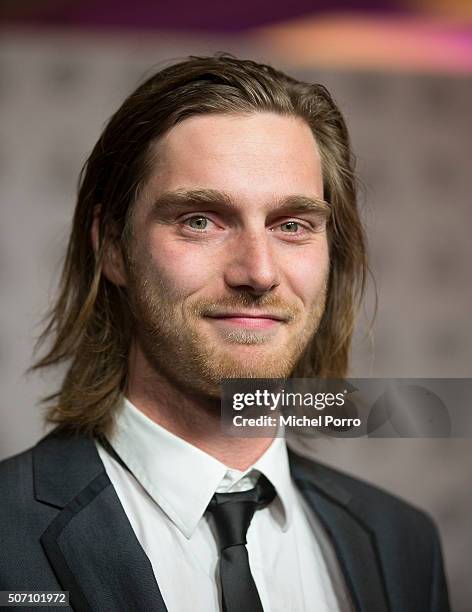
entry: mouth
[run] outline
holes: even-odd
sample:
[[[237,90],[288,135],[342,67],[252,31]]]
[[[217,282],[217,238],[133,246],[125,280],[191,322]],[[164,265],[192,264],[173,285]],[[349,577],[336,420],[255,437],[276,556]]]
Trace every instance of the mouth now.
[[[263,329],[270,328],[287,321],[287,317],[273,313],[256,313],[252,312],[248,313],[240,312],[233,312],[229,313],[218,313],[206,316],[208,318],[225,325],[232,326],[255,329]]]

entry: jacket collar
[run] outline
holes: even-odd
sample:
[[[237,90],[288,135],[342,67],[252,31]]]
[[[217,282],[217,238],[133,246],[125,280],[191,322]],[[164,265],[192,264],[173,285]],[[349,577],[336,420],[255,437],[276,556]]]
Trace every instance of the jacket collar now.
[[[33,460],[35,491],[35,500],[61,509],[68,505],[76,496],[104,471],[104,467],[91,439],[81,436],[64,434],[54,430],[37,444],[33,449]]]

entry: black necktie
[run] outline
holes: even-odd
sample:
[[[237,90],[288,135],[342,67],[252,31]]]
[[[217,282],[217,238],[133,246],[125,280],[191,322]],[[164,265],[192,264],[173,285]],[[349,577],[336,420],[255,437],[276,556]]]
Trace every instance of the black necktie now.
[[[232,493],[215,493],[207,509],[213,516],[219,541],[220,553],[219,565],[222,594],[223,612],[264,612],[249,565],[248,553],[246,547],[246,534],[255,511],[270,503],[275,498],[275,490],[271,483],[261,474],[255,488],[247,491]]]

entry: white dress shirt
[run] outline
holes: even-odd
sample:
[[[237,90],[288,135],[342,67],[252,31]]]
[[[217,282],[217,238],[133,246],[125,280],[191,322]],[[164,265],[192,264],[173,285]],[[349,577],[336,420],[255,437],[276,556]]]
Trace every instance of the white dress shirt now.
[[[260,473],[264,474],[275,487],[277,495],[271,504],[255,513],[247,534],[247,546],[251,571],[265,612],[346,612],[352,610],[347,590],[334,553],[324,531],[292,482],[284,438],[277,438],[251,468],[243,472],[229,468],[211,456],[161,427],[125,399],[116,416],[114,431],[108,440],[131,472],[127,471],[97,442],[97,450],[140,544],[149,558],[163,598],[169,612],[218,612],[221,608],[221,596],[218,575],[219,550],[211,518],[204,513],[214,493],[242,491],[253,487]]]

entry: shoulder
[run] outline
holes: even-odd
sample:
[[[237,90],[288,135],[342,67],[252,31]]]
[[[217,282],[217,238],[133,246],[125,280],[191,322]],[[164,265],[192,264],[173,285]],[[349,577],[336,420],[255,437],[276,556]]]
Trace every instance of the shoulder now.
[[[312,509],[322,521],[334,540],[349,542],[358,562],[362,564],[359,551],[369,549],[378,562],[394,609],[407,609],[441,611],[449,610],[447,585],[438,531],[431,517],[422,510],[377,486],[321,463],[289,452],[292,477]]]
[[[49,506],[38,503],[35,498],[33,459],[33,448],[25,451],[0,462],[0,530],[0,540],[4,554],[0,556],[0,587],[9,588],[13,585],[21,585],[18,581],[18,568],[23,568],[27,573],[33,559],[37,560],[41,555],[38,544],[40,535],[46,528],[56,514],[57,510]]]
[[[20,453],[0,461],[0,495],[4,502],[14,496],[17,500],[19,496],[23,496],[32,492],[33,466],[32,468],[33,447]],[[5,502],[2,507],[6,506]]]
[[[330,498],[336,503],[344,507],[359,521],[372,531],[381,532],[384,538],[394,538],[401,534],[402,539],[412,536],[424,538],[432,544],[437,538],[437,529],[433,520],[429,514],[423,510],[378,486],[312,459],[290,452],[291,465],[293,478],[301,488],[312,486],[321,494]]]
[[[7,550],[14,551],[18,546],[18,542],[34,544],[38,542],[40,536],[55,517],[103,468],[93,443],[83,438],[68,436],[54,430],[39,441],[35,446],[0,462],[0,540]]]
[[[56,429],[47,434],[32,447],[0,462],[0,496],[3,502],[0,506],[0,517],[5,513],[12,515],[20,510],[27,513],[33,508],[39,512],[39,506],[46,505],[57,508],[64,507],[78,490],[103,469],[93,442],[85,438],[64,433]]]

